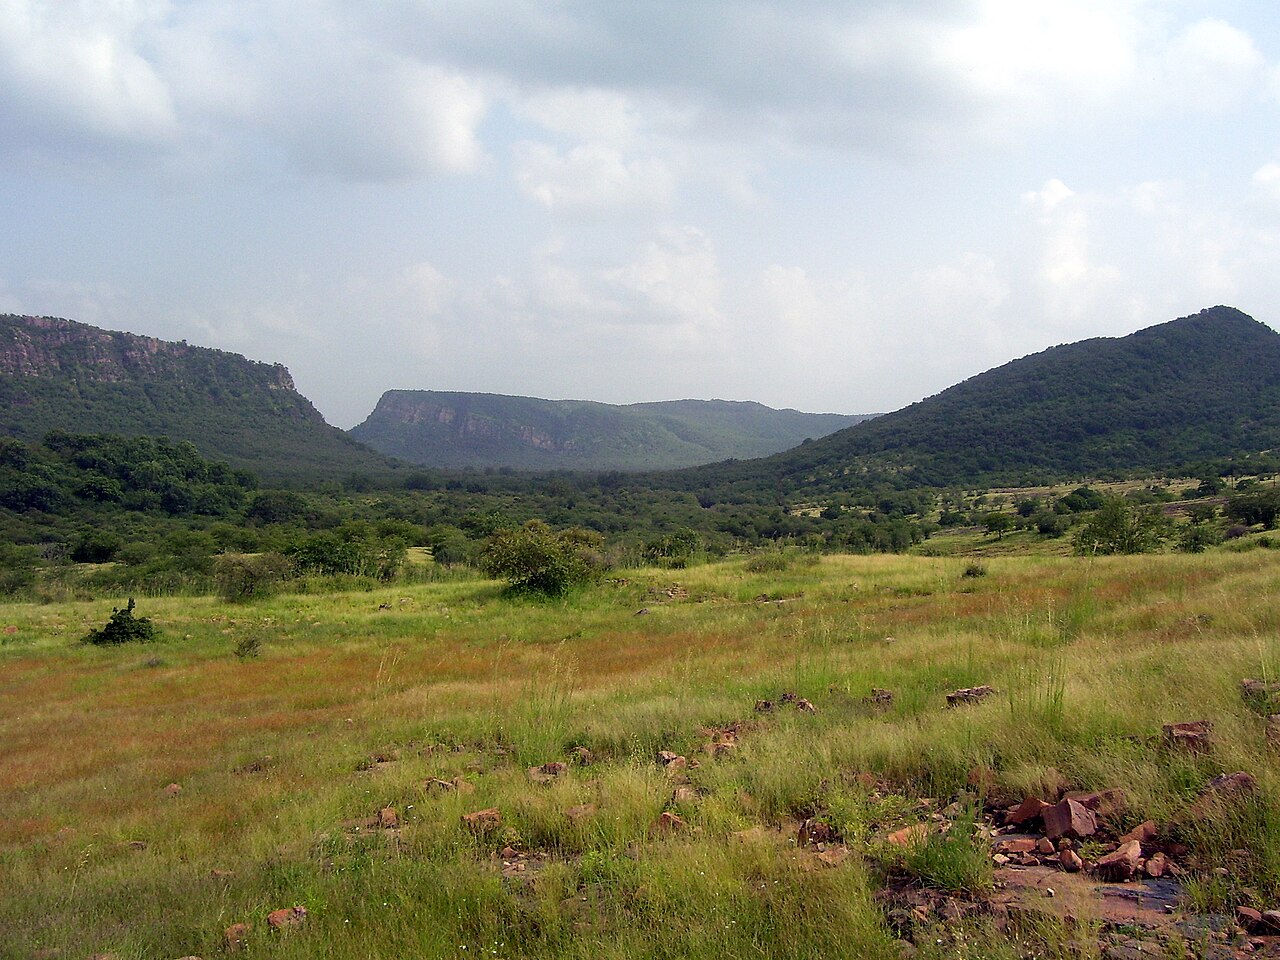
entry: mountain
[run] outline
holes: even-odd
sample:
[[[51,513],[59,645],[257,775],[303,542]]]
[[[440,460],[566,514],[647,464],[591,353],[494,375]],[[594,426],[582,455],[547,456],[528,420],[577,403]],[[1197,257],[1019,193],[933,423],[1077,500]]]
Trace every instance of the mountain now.
[[[751,487],[794,493],[848,490],[869,485],[946,486],[1035,482],[1053,478],[1174,471],[1200,463],[1280,448],[1280,334],[1232,307],[1219,306],[1119,338],[1097,338],[1051,348],[986,372],[919,402],[762,461],[713,465],[669,478],[680,488]]]
[[[426,466],[449,468],[509,467],[530,469],[617,470],[659,470],[695,465],[733,457],[761,457],[858,422],[867,417],[777,410],[752,402],[686,400],[618,405],[584,401],[559,401],[479,393],[395,390],[385,393],[370,416],[349,434],[384,454]]]
[[[0,315],[0,433],[34,441],[54,429],[77,433],[165,436],[194,443],[202,454],[273,479],[340,475],[346,472],[381,470],[387,461],[328,424],[308,400],[297,392],[288,370],[282,365],[256,362],[233,353],[107,330],[61,318]]]

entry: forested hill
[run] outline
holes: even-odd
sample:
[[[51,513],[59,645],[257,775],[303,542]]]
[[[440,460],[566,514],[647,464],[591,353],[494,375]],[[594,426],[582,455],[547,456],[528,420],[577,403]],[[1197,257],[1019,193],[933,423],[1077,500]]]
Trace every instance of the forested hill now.
[[[355,471],[383,470],[387,460],[326,423],[311,403],[297,391],[286,367],[251,361],[239,354],[106,330],[65,319],[0,315],[0,433],[28,440],[37,440],[53,429],[79,433],[165,436],[194,443],[201,453],[270,479],[336,477]]]
[[[1280,448],[1280,334],[1236,309],[1219,306],[1120,338],[1097,338],[1052,348],[980,374],[925,400],[764,460],[748,463],[725,463],[670,476],[668,481],[680,488],[768,487],[783,492],[844,490],[882,484],[897,486],[939,486],[1034,482],[1044,479],[1175,470],[1203,462]]]
[[[779,410],[752,402],[688,400],[622,405],[461,392],[392,390],[384,394],[370,417],[351,431],[353,437],[386,454],[420,465],[445,468],[512,467],[526,469],[618,470],[669,469],[731,458],[763,457],[863,420],[867,417]]]

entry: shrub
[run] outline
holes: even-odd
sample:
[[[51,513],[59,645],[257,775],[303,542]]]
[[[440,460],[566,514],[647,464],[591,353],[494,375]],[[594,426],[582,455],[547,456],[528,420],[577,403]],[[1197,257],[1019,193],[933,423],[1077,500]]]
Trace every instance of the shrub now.
[[[513,590],[535,592],[550,596],[561,595],[574,586],[591,581],[604,564],[597,550],[603,540],[599,534],[578,528],[556,531],[542,521],[532,520],[520,527],[501,530],[490,536],[479,559],[479,566],[489,576],[507,581]]]
[[[682,530],[675,533],[666,534],[647,543],[643,550],[643,557],[648,563],[673,569],[679,569],[687,567],[701,547],[699,535],[691,530]]]
[[[282,554],[271,552],[260,554],[224,554],[215,560],[214,575],[220,597],[230,602],[246,602],[272,595],[283,581],[293,575],[293,564]]]
[[[978,578],[986,576],[988,571],[984,564],[973,562],[967,565],[964,570],[962,576],[968,578]]]
[[[1155,509],[1130,506],[1121,498],[1108,498],[1077,533],[1075,543],[1076,552],[1083,555],[1100,554],[1136,554],[1154,551],[1171,533],[1169,521]]]
[[[98,645],[112,645],[133,642],[151,642],[159,638],[159,632],[148,618],[135,617],[133,613],[135,605],[134,599],[130,597],[125,609],[114,608],[107,624],[101,628],[92,630],[84,637],[82,642]]]

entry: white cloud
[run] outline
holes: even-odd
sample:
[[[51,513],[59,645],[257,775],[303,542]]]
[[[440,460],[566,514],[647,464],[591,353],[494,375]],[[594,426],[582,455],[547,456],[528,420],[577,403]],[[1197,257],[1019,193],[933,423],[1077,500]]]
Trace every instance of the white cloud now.
[[[673,177],[667,165],[661,159],[650,157],[628,159],[616,149],[599,143],[583,144],[563,153],[546,144],[525,142],[516,146],[517,180],[526,194],[547,208],[574,211],[598,211],[635,207],[651,209],[663,207],[670,202],[673,189]]]
[[[1256,170],[1252,177],[1252,183],[1257,192],[1267,200],[1280,201],[1280,163],[1274,162],[1268,162]]]
[[[1189,25],[1170,42],[1164,53],[1164,89],[1171,100],[1178,104],[1193,104],[1201,109],[1216,110],[1229,106],[1246,97],[1256,97],[1262,90],[1267,63],[1250,36],[1242,30],[1220,19],[1205,19]]]
[[[660,238],[647,244],[639,257],[623,267],[605,271],[602,276],[621,293],[633,295],[655,321],[674,320],[703,335],[712,334],[723,320],[720,305],[723,282],[714,246],[706,236],[693,227],[665,229]]]

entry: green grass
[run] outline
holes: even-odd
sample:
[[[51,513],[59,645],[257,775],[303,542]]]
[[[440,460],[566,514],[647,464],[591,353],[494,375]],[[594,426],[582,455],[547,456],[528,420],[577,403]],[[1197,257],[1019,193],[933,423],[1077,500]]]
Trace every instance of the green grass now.
[[[1064,783],[1083,789],[1123,786],[1130,800],[1123,822],[1184,823],[1194,903],[1219,910],[1253,894],[1272,905],[1280,896],[1280,786],[1258,714],[1239,695],[1240,678],[1277,675],[1280,557],[1272,550],[1096,559],[987,556],[985,577],[964,577],[966,558],[828,557],[753,572],[749,558],[677,571],[638,570],[556,601],[510,599],[493,583],[468,578],[350,593],[287,595],[235,606],[207,597],[140,599],[137,614],[153,618],[165,642],[100,649],[76,641],[109,614],[112,600],[0,607],[0,690],[0,930],[0,958],[58,946],[66,957],[111,950],[122,959],[219,954],[223,928],[241,920],[254,925],[249,957],[894,957],[898,948],[874,895],[888,869],[941,889],[979,891],[990,883],[990,866],[966,819],[904,854],[884,851],[886,834],[922,820],[922,797],[944,806],[979,782],[993,795],[1014,799]],[[1211,775],[1243,768],[1259,777],[1258,797],[1228,816],[1187,824],[1185,809]],[[1174,757],[1151,746],[1164,722],[1210,718],[1217,738],[1209,756]],[[821,866],[794,842],[799,820],[817,815],[834,825],[853,855],[840,867]],[[1018,945],[977,927],[926,947],[927,956],[1017,956]],[[568,756],[583,745],[597,758],[545,786],[531,782],[526,768]],[[297,903],[309,909],[307,925],[286,935],[267,933],[266,912]],[[341,826],[393,805],[405,822],[398,835]],[[999,692],[978,706],[946,709],[947,691],[987,682]],[[461,824],[462,813],[493,806],[503,825],[481,838]],[[787,691],[812,700],[818,713],[752,708]],[[704,750],[715,730],[738,724],[736,748],[717,760]],[[495,852],[508,843],[528,857],[525,873],[506,877]],[[461,777],[475,789],[466,795],[430,793],[423,781]],[[681,753],[699,764],[675,775],[654,762],[659,749]],[[1064,955],[1071,933],[1038,933],[1043,955]],[[1212,869],[1241,848],[1252,852],[1223,884]],[[687,826],[669,835],[653,827],[663,810],[677,811]],[[888,708],[862,702],[873,686],[895,692]],[[249,638],[259,653],[238,658]],[[259,773],[242,768],[269,755]]]

